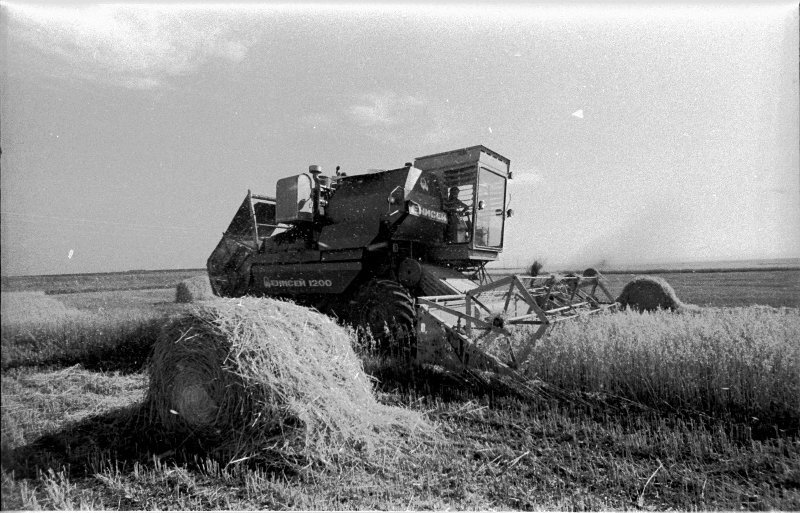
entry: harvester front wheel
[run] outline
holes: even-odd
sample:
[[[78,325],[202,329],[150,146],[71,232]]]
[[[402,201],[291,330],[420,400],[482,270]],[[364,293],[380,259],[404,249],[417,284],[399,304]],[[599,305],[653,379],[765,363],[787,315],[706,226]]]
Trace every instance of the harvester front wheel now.
[[[382,279],[374,279],[362,286],[356,296],[351,311],[351,320],[361,329],[368,330],[381,351],[402,356],[413,357],[415,341],[413,299],[404,287],[395,281]]]

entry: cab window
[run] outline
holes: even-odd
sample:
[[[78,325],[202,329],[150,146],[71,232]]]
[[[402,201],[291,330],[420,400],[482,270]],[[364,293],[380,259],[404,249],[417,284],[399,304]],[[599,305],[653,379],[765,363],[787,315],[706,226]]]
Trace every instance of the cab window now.
[[[478,179],[476,217],[474,231],[475,246],[494,247],[502,247],[503,239],[503,231],[505,216],[506,178],[481,166]]]

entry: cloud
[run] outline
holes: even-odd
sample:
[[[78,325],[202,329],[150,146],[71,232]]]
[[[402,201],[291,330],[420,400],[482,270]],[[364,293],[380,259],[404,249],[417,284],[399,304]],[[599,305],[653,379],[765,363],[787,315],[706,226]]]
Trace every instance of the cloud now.
[[[425,97],[408,94],[399,94],[393,91],[382,91],[362,95],[357,102],[349,106],[345,113],[347,119],[363,130],[365,135],[381,143],[406,146],[412,145],[429,146],[434,147],[457,140],[462,134],[463,130],[457,117],[448,112],[442,105]]]
[[[190,74],[210,62],[239,63],[246,57],[249,47],[255,40],[251,37],[235,37],[223,12],[127,5],[81,5],[65,7],[26,5],[8,5],[9,19],[9,35],[45,55],[56,58],[66,70],[61,73],[86,79],[112,83],[133,89],[150,89],[164,85],[171,78]]]
[[[515,185],[519,184],[522,185],[536,185],[542,183],[543,179],[542,175],[538,171],[534,170],[529,170],[517,171],[513,171],[513,176],[512,183]]]
[[[416,116],[422,112],[427,102],[417,97],[410,95],[399,95],[390,91],[381,93],[364,95],[360,102],[350,107],[350,118],[362,127],[389,127],[413,120]]]
[[[772,187],[774,188],[769,188],[765,190],[768,192],[774,194],[785,195],[789,195],[790,191],[788,187]]]

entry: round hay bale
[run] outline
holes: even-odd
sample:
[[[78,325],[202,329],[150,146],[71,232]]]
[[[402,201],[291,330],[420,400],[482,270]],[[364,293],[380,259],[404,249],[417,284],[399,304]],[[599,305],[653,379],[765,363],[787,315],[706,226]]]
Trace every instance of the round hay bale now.
[[[176,303],[192,303],[196,301],[202,301],[211,299],[215,297],[212,290],[208,276],[204,275],[194,277],[181,282],[176,287]]]
[[[300,457],[324,461],[347,454],[344,449],[368,450],[415,433],[432,433],[417,413],[379,404],[373,394],[373,384],[351,346],[353,335],[330,318],[294,304],[271,299],[246,297],[208,301],[166,326],[155,345],[149,372],[150,384],[146,403],[152,425],[168,434],[202,440],[206,447],[213,446],[226,457],[280,452],[285,457]]]
[[[600,273],[594,268],[591,267],[586,269],[583,272],[583,276],[588,277],[593,277],[598,275]]]
[[[630,308],[639,311],[652,311],[660,309],[675,311],[691,306],[682,303],[671,286],[663,278],[650,276],[637,276],[624,287],[620,295],[616,300],[624,308]]]

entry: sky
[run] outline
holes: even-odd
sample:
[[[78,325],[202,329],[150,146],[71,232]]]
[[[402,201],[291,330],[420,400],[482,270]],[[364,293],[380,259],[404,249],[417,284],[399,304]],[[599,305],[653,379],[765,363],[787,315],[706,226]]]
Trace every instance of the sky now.
[[[528,266],[535,258],[552,267],[800,257],[800,120],[798,3],[714,4],[377,4],[107,5],[2,3],[0,15],[0,160],[3,275],[51,274],[202,267],[247,192],[274,195],[276,179],[306,171],[314,163],[331,175],[337,165],[350,174],[399,167],[419,156],[481,144],[511,159],[510,206],[516,214],[507,221],[502,266]]]

